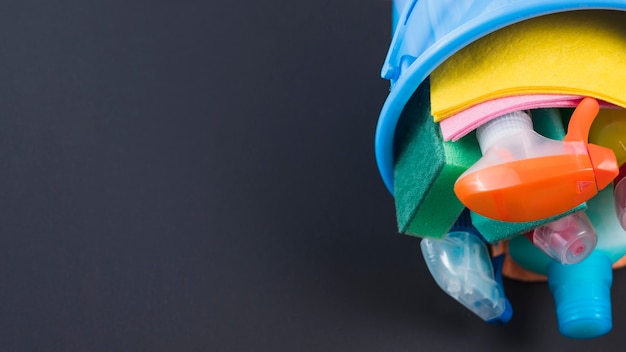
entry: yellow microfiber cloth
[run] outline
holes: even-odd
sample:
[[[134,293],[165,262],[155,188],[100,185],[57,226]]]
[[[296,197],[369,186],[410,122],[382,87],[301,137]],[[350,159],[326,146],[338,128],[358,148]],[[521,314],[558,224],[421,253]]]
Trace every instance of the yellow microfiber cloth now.
[[[434,120],[438,122],[469,107],[492,99],[523,94],[568,94],[594,97],[626,108],[626,13],[619,11],[586,10],[560,13],[535,18],[506,27],[490,34],[467,46],[448,59],[431,74],[431,107]]]

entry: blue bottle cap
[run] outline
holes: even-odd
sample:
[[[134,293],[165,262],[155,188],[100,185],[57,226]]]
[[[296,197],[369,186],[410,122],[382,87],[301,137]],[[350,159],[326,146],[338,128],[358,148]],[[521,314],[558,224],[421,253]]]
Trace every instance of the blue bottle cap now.
[[[575,265],[565,265],[555,262],[551,262],[548,267],[548,282],[555,301],[559,330],[564,336],[579,339],[594,338],[608,333],[612,327],[612,319],[610,293],[610,289],[612,282],[612,273],[611,262],[608,256],[595,250],[588,258]]]

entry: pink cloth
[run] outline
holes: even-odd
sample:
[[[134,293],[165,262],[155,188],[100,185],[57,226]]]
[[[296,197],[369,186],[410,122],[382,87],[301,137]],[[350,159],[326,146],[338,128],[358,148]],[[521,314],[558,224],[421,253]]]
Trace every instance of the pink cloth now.
[[[576,107],[583,97],[575,95],[543,94],[532,94],[500,98],[481,103],[468,108],[441,121],[440,126],[444,140],[447,141],[451,140],[456,141],[481,125],[499,116],[516,111],[541,108],[567,108]],[[617,106],[603,101],[599,101],[601,107],[606,108],[620,108]]]

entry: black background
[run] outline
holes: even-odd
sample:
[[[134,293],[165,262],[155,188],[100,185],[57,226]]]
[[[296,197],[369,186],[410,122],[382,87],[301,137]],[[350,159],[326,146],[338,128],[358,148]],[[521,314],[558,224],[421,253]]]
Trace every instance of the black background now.
[[[390,2],[381,0],[305,1],[164,1],[26,0],[0,3],[0,182],[0,351],[310,351],[547,350],[623,350],[626,327],[626,272],[616,272],[613,287],[614,329],[609,335],[592,341],[572,341],[559,335],[551,296],[546,285],[506,281],[506,290],[515,310],[513,321],[502,328],[486,325],[438,289],[422,262],[418,239],[396,234],[394,204],[378,175],[373,155],[373,138],[377,117],[388,91],[388,83],[378,77],[390,39]]]

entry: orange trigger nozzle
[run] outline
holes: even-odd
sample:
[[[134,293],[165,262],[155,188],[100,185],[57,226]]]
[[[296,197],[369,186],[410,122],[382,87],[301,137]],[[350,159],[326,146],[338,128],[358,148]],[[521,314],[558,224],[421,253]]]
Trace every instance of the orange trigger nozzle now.
[[[570,210],[592,198],[601,190],[611,183],[618,174],[618,167],[614,152],[610,149],[594,144],[588,143],[591,126],[600,110],[598,100],[586,96],[579,104],[572,115],[564,141],[551,140],[536,133],[532,127],[532,122],[527,114],[520,112],[504,115],[487,123],[479,128],[476,134],[484,156],[457,179],[454,189],[456,195],[464,205],[478,214],[501,221],[514,222],[526,222],[549,218]]]
[[[588,143],[588,136],[592,124],[599,111],[599,103],[595,98],[585,97],[578,105],[572,115],[568,127],[568,131],[563,141],[580,141],[586,144]]]

